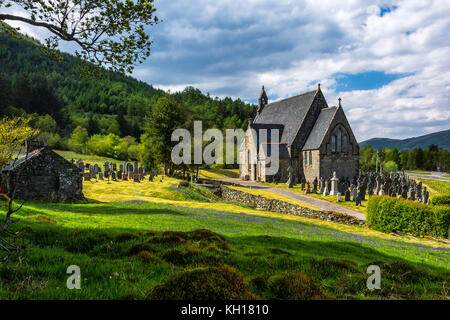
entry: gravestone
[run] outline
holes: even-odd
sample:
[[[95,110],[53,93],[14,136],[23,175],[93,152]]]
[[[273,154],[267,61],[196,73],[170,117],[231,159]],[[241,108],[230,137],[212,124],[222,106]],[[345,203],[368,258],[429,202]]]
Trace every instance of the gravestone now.
[[[105,180],[103,178],[103,174],[104,173],[100,172],[98,174],[98,180]]]
[[[351,201],[351,197],[350,190],[347,189],[345,192],[345,201]]]
[[[123,164],[119,164],[119,170],[120,172],[124,172],[124,165]]]
[[[313,181],[313,186],[312,193],[317,193],[317,189],[318,183],[317,176]]]
[[[133,174],[133,181],[136,182],[140,182],[141,180],[140,179],[140,175],[138,174]]]
[[[336,196],[337,200],[337,202],[340,202],[341,200],[341,194],[339,191]]]
[[[135,161],[134,164],[133,172],[136,174],[140,173],[139,172],[139,166],[137,161]]]
[[[323,196],[327,196],[329,195],[328,186],[328,180],[326,180],[324,184],[325,184],[324,190],[323,192]]]
[[[355,187],[352,192],[352,201],[356,202],[358,191]]]
[[[338,186],[339,180],[336,175],[336,174],[335,170],[333,173],[333,177],[331,179],[331,186],[330,195],[337,195],[338,191]]]
[[[122,178],[123,181],[127,181],[128,179],[128,175],[125,173],[123,173]]]
[[[90,181],[91,178],[90,173],[86,172],[84,174],[84,180],[86,181]]]
[[[111,177],[113,181],[114,181],[118,180],[116,178],[116,173],[113,171],[112,170]]]
[[[423,190],[423,203],[426,204],[428,203],[429,197],[429,193],[426,187],[424,187]]]
[[[106,172],[110,170],[110,164],[107,160],[104,164],[104,171]]]
[[[112,165],[112,171],[117,171],[117,164],[116,163],[112,163],[111,167]]]
[[[319,193],[322,194],[323,194],[324,190],[324,181],[322,177],[320,177],[319,182]]]

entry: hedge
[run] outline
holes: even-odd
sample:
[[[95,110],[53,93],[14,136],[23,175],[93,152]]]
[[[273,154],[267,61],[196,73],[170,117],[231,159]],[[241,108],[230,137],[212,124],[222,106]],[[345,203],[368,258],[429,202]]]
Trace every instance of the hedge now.
[[[431,204],[436,205],[450,205],[450,194],[443,194],[441,195],[437,195],[433,197],[432,198],[430,201]]]
[[[443,238],[449,238],[450,220],[450,206],[431,206],[407,200],[394,198],[385,196],[371,196],[368,202],[366,220],[370,227],[376,230],[389,233],[396,232],[408,233],[419,236],[425,235]]]

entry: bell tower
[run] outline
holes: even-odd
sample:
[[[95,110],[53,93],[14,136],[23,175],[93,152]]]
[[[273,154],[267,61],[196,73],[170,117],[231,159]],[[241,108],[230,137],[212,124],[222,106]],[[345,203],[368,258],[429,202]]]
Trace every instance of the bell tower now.
[[[264,86],[262,86],[262,90],[259,99],[259,103],[257,111],[257,114],[260,114],[262,111],[265,105],[267,105],[268,101],[268,98],[264,88]]]

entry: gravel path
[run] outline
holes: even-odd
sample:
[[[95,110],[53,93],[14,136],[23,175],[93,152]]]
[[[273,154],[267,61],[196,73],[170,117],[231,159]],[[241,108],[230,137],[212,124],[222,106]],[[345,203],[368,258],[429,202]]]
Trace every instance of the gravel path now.
[[[327,201],[315,198],[300,194],[300,193],[284,189],[271,187],[252,181],[246,181],[238,179],[230,178],[216,178],[215,180],[237,184],[244,187],[250,187],[254,189],[259,189],[267,191],[274,193],[308,204],[317,208],[321,210],[328,211],[333,211],[349,215],[365,221],[365,214],[360,212],[349,209],[345,207],[334,204]]]

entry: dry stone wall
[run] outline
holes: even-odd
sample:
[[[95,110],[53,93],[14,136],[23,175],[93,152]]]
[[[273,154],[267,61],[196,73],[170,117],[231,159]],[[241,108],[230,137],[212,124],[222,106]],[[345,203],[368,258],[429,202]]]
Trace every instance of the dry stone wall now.
[[[229,188],[221,184],[221,195],[223,199],[240,203],[254,207],[257,209],[280,213],[282,213],[310,218],[318,219],[331,222],[335,222],[350,225],[361,225],[365,222],[352,216],[330,211],[326,212],[314,210],[291,203],[275,199],[269,199],[265,197],[255,195],[238,190]]]

